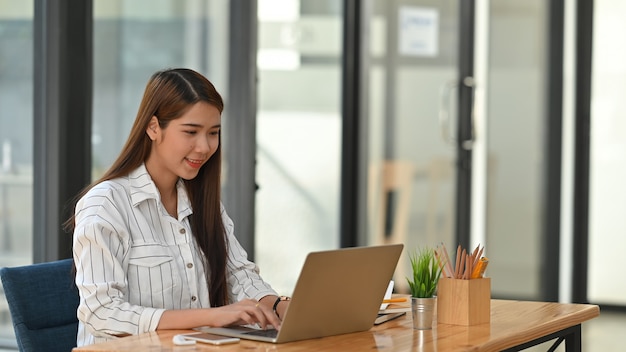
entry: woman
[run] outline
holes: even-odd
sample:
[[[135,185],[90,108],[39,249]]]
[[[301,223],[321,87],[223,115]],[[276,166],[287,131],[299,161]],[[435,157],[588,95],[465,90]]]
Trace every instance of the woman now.
[[[189,69],[171,69],[155,73],[148,82],[138,113],[128,139],[119,156],[103,177],[85,190],[77,203],[73,220],[73,252],[76,269],[76,283],[80,292],[78,346],[100,342],[115,337],[163,329],[186,329],[201,326],[220,326],[246,324],[280,327],[280,317],[285,312],[288,302],[263,281],[255,264],[247,260],[247,255],[234,236],[233,224],[220,202],[220,178],[221,168],[220,135],[223,100],[213,85],[203,76]]]

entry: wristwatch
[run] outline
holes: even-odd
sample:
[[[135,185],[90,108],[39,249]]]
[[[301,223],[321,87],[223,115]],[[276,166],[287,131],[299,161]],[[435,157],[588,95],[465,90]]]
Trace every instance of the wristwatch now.
[[[273,310],[276,315],[276,316],[280,318],[279,313],[278,315],[277,308],[278,304],[282,301],[290,301],[291,299],[290,297],[286,296],[279,296],[276,300],[273,306]]]

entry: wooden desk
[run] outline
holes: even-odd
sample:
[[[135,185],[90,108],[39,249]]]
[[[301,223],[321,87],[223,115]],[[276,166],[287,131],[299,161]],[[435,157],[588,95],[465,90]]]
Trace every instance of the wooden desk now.
[[[280,344],[273,344],[241,340],[238,344],[219,346],[198,343],[194,346],[174,346],[171,339],[175,334],[189,332],[184,330],[167,330],[126,337],[110,342],[75,348],[73,352],[88,351],[192,351],[303,351],[317,350],[368,351],[375,350],[392,351],[516,351],[557,338],[565,340],[567,352],[581,352],[581,323],[599,316],[599,307],[595,305],[567,304],[521,301],[491,300],[491,323],[467,327],[442,324],[435,324],[432,330],[419,331],[413,329],[410,315],[374,327],[368,331],[323,338]]]

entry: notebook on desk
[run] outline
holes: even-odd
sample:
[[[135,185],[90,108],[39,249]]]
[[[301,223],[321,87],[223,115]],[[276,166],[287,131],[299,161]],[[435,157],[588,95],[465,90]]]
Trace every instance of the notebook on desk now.
[[[373,326],[386,290],[391,279],[403,248],[403,244],[346,248],[308,253],[297,281],[287,310],[284,315],[280,331],[272,330],[261,330],[244,327],[231,327],[219,328],[201,327],[196,330],[245,339],[277,343],[324,337],[368,330]]]

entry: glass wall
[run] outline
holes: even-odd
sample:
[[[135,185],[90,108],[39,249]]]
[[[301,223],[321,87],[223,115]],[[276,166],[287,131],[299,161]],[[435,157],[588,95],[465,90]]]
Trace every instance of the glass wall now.
[[[364,101],[369,132],[367,136],[369,160],[368,175],[363,175],[368,188],[368,236],[370,244],[404,243],[405,247],[396,270],[395,285],[398,292],[409,292],[405,277],[410,275],[410,263],[407,254],[425,246],[433,247],[444,242],[451,254],[456,249],[454,232],[455,160],[456,105],[455,98],[458,92],[454,83],[458,77],[458,47],[459,13],[458,1],[413,0],[394,2],[377,0],[370,2],[366,21],[369,25],[369,40],[366,44],[364,79],[366,88]]]
[[[488,155],[490,174],[488,185],[486,228],[487,234],[487,254],[493,264],[489,268],[489,274],[492,278],[492,291],[495,296],[534,299],[540,296],[541,260],[540,244],[542,228],[542,191],[545,139],[546,104],[547,54],[547,2],[540,0],[516,0],[503,2],[490,1],[489,80],[489,90],[487,94],[488,132]]]
[[[32,250],[33,230],[32,226],[33,206],[33,74],[33,29],[34,1],[12,0],[0,0],[0,219],[0,267],[32,264]],[[14,334],[6,300],[0,284],[0,346],[6,345],[15,346]]]
[[[454,230],[454,211],[457,156],[454,149],[457,113],[455,102],[458,92],[458,61],[468,59],[458,57],[459,10],[457,1],[404,0],[399,2],[372,1],[369,21],[369,39],[366,61],[367,103],[369,131],[368,140],[370,163],[369,185],[370,241],[376,243],[400,241],[405,243],[405,253],[421,246],[433,246],[443,242],[453,254],[457,245]],[[489,51],[476,56],[487,62],[474,63],[486,70],[484,81],[477,81],[477,86],[485,100],[481,112],[486,125],[476,130],[475,140],[483,144],[486,163],[484,174],[485,195],[474,189],[471,197],[485,197],[485,213],[474,211],[472,222],[483,216],[485,220],[484,233],[472,234],[473,239],[479,238],[485,247],[487,256],[495,263],[488,273],[493,279],[493,295],[521,298],[537,298],[540,293],[540,253],[544,139],[546,82],[547,6],[544,1],[519,0],[503,2],[491,1],[484,21],[488,21],[487,46],[474,49]],[[408,269],[408,261],[405,256],[399,263],[396,283],[402,285]],[[472,248],[479,243],[469,243]]]
[[[282,295],[292,292],[306,254],[312,251],[339,247],[339,200],[341,137],[341,77],[342,9],[340,1],[301,0],[258,0],[258,57],[257,166],[257,183],[259,188],[256,194],[255,257],[264,277]]]
[[[626,10],[626,2],[619,0],[596,0],[594,4],[592,70],[592,86],[590,140],[589,230],[588,300],[592,302],[622,306],[626,305],[626,281],[617,277],[619,270],[619,259],[624,256],[623,251],[626,247],[626,238],[623,234],[626,227],[626,219],[624,215],[626,192],[626,124],[626,47],[622,45],[619,38],[626,30],[626,23],[622,20]]]
[[[180,67],[192,68],[202,73],[213,82],[226,101],[227,86],[228,20],[228,4],[222,1],[200,0],[164,0],[160,1],[144,0],[94,0],[94,89],[93,112],[93,168],[92,177],[97,178],[109,167],[118,154],[127,137],[134,119],[148,79],[156,71],[167,68]]]

